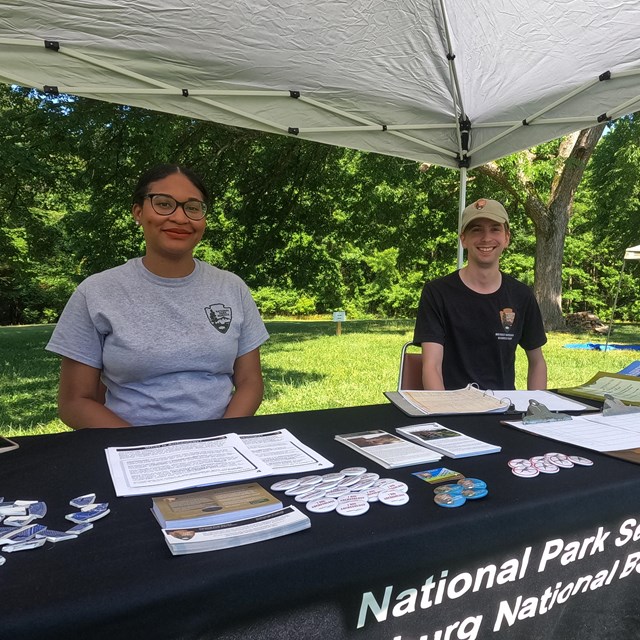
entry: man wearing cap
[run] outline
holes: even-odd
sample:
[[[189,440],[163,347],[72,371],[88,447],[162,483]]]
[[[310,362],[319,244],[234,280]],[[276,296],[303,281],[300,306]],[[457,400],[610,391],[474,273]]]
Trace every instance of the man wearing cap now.
[[[461,224],[460,237],[463,248],[467,251],[467,265],[458,271],[425,284],[420,300],[413,341],[422,345],[423,383],[425,389],[461,389],[474,382],[482,389],[515,389],[515,352],[518,344],[525,350],[528,362],[527,389],[545,389],[547,384],[547,367],[541,348],[547,341],[539,307],[529,287],[499,270],[499,262],[502,252],[508,247],[510,238],[507,212],[498,201],[480,198],[464,210]]]

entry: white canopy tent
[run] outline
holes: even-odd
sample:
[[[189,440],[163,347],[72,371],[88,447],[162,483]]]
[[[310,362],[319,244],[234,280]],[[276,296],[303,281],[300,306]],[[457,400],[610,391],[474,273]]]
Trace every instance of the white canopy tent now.
[[[137,0],[14,0],[0,2],[0,81],[153,109],[453,167],[474,166],[640,108],[640,3],[636,0],[340,0],[295,1],[291,0]]]
[[[624,268],[625,261],[630,260],[640,260],[640,245],[635,246],[627,248],[624,255],[623,264],[623,268]]]
[[[636,0],[319,0],[152,0],[0,0],[0,81],[39,89],[49,93],[67,93],[288,135],[461,169],[460,211],[464,206],[467,168],[640,109],[640,3]]]

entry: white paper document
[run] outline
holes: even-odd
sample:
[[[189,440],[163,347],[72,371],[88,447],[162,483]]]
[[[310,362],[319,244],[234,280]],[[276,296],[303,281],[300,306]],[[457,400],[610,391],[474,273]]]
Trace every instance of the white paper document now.
[[[511,403],[516,411],[524,413],[528,410],[530,400],[535,400],[551,411],[598,411],[593,407],[574,400],[569,399],[553,392],[539,390],[535,391],[525,390],[493,390],[488,392]]]
[[[595,415],[581,416],[574,416],[571,420],[536,424],[524,424],[520,421],[506,421],[505,423],[527,432],[600,452],[606,452],[626,450],[640,448],[640,413],[635,413],[605,416],[600,413]]]
[[[297,473],[303,473],[332,466],[330,462],[295,438],[286,428],[265,433],[240,435],[241,440],[251,452],[257,456],[272,469],[272,474]]]
[[[255,435],[249,446],[239,434],[233,433],[199,439],[179,440],[147,445],[127,447],[111,447],[105,450],[108,465],[117,496],[142,495],[244,480],[279,474],[307,472],[332,467],[332,463],[304,445],[287,430],[283,429],[269,433]]]

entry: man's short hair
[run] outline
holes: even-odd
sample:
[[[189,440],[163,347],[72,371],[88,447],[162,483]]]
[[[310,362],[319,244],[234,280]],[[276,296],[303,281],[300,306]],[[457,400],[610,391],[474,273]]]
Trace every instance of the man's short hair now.
[[[495,200],[481,198],[468,206],[463,210],[460,233],[463,233],[468,225],[475,219],[486,218],[505,225],[505,230],[508,230],[509,221],[507,212],[501,203]]]

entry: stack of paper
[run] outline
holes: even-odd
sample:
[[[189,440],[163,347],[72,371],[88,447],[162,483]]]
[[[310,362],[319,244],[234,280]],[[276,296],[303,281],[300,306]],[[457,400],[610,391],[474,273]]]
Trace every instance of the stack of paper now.
[[[215,525],[171,530],[163,529],[163,535],[173,555],[180,555],[217,550],[254,543],[297,532],[310,527],[310,519],[293,506],[289,506],[262,516]]]
[[[396,428],[397,432],[421,445],[451,458],[459,458],[500,452],[502,447],[484,442],[433,422]]]
[[[336,435],[335,439],[388,469],[414,465],[440,460],[441,456],[435,452],[396,436],[383,430],[371,430],[367,431],[347,434]]]

